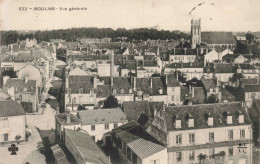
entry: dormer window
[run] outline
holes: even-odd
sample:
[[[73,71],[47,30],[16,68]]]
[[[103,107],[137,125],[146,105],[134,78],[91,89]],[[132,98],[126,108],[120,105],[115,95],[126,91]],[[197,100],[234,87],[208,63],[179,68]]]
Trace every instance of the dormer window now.
[[[158,89],[159,94],[163,94],[163,90],[160,86]]]
[[[244,115],[240,114],[242,115],[239,115],[239,122],[240,124],[244,123]]]
[[[120,90],[121,95],[122,94],[124,94],[124,89],[122,87]]]
[[[113,94],[116,94],[116,90],[117,89],[113,88]]]
[[[132,91],[132,88],[129,88],[129,92],[131,95]]]
[[[138,90],[137,92],[137,96],[142,96],[142,90]]]
[[[181,120],[176,120],[176,128],[181,128]]]
[[[209,117],[208,120],[208,126],[213,126],[213,117]]]
[[[210,88],[210,93],[214,92],[213,91],[213,88]]]
[[[191,117],[188,121],[188,127],[194,127],[194,119],[192,118]]]
[[[80,88],[79,90],[79,94],[82,94],[83,92],[83,88]]]
[[[232,116],[227,116],[227,124],[232,124]]]

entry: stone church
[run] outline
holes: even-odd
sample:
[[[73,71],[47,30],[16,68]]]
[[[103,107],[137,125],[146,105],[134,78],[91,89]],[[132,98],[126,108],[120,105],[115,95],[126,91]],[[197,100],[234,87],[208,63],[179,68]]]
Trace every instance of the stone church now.
[[[216,48],[214,49],[221,48],[225,48],[234,49],[236,45],[236,41],[232,33],[233,32],[201,32],[201,19],[192,19],[191,22],[191,48],[195,48],[199,45],[203,46],[203,45],[209,48]]]

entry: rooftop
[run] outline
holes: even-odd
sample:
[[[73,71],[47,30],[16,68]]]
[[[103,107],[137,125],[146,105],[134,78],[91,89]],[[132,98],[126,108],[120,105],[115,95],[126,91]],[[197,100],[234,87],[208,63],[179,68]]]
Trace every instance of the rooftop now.
[[[78,111],[78,114],[77,114],[82,123],[82,125],[94,125],[99,124],[116,123],[122,123],[127,122],[127,119],[125,113],[119,108],[113,108],[109,109],[105,109],[89,110]]]
[[[202,43],[213,44],[236,44],[236,41],[232,33],[233,32],[201,32]]]
[[[18,102],[11,100],[4,100],[0,101],[0,117],[4,117],[15,116],[25,115],[25,112],[23,108]]]

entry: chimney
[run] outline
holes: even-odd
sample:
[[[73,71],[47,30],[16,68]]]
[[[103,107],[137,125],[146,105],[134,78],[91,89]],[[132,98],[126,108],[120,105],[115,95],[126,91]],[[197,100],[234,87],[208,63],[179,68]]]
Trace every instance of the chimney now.
[[[194,92],[195,88],[194,90],[194,87],[192,87],[192,98],[193,98],[195,93]]]
[[[113,87],[113,77],[110,78],[111,82],[111,87]]]
[[[178,72],[176,72],[176,78],[178,81]]]
[[[66,113],[66,123],[71,123],[70,117],[70,113],[68,113],[70,112]]]
[[[184,48],[184,54],[186,55],[187,48]]]
[[[206,50],[206,54],[208,54],[208,47]]]
[[[114,75],[114,51],[111,52],[110,63],[110,76],[113,77]]]
[[[191,85],[189,85],[189,92],[191,95],[192,90],[191,92]]]
[[[7,81],[10,77],[8,76],[4,76],[3,79],[3,85],[5,85]]]
[[[56,114],[59,114],[59,107],[57,103],[56,110]]]
[[[167,86],[168,81],[168,77],[169,76],[165,75],[165,82]]]
[[[28,83],[29,77],[27,75],[25,78],[25,83]]]
[[[134,91],[136,91],[136,77],[134,77]]]
[[[150,88],[152,88],[152,77],[150,77]]]
[[[93,81],[94,89],[97,89],[97,76],[94,76]]]
[[[199,54],[203,54],[203,48],[201,48],[201,53]]]
[[[69,86],[69,77],[70,76],[66,75],[66,82],[65,83],[67,89]]]

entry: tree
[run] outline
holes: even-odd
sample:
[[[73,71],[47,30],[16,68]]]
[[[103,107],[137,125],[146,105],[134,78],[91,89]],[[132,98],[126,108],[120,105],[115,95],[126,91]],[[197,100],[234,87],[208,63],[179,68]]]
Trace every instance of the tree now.
[[[230,81],[235,82],[238,80],[241,80],[239,79],[244,78],[244,75],[240,73],[234,73],[230,79]]]
[[[208,157],[207,156],[206,154],[202,154],[200,153],[197,157],[199,161],[199,163],[203,162],[201,161],[204,160]]]
[[[21,143],[18,141],[22,138],[21,137],[20,135],[16,135],[15,138],[15,139],[17,142],[17,144]]]
[[[2,72],[2,75],[5,76],[9,76],[9,78],[16,78],[17,77],[15,72],[12,70],[6,70]]]
[[[117,108],[118,106],[118,102],[117,98],[116,98],[112,95],[109,96],[109,98],[108,96],[104,102],[104,107],[102,108]]]
[[[210,95],[206,100],[205,103],[209,104],[213,103],[217,103],[218,102],[216,96],[214,94]]]

